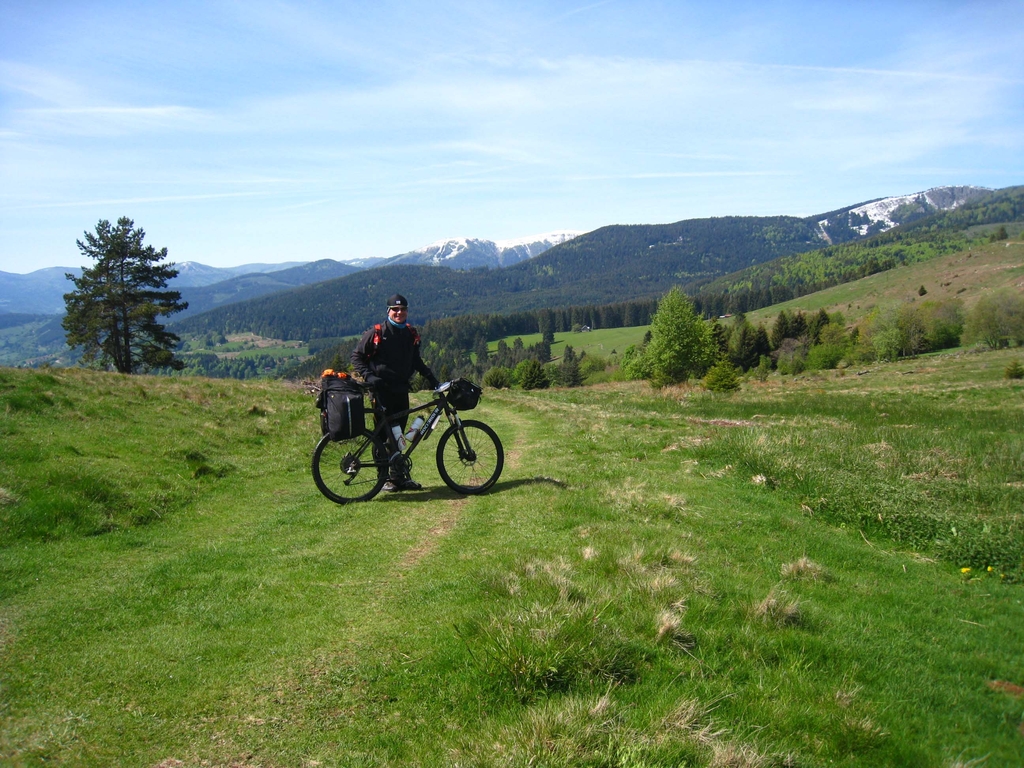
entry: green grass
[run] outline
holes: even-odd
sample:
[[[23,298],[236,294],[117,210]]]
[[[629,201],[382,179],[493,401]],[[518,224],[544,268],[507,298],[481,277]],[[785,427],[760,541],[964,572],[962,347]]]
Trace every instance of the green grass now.
[[[815,312],[823,308],[830,314],[841,311],[848,323],[860,319],[877,307],[891,306],[906,302],[960,298],[968,309],[982,296],[992,291],[1017,285],[1024,275],[1024,243],[1017,241],[1001,241],[972,248],[967,251],[895,268],[749,313],[747,317],[752,323],[764,322],[769,325],[781,310]],[[923,297],[918,292],[923,285],[927,292]]]
[[[504,440],[508,464],[493,493],[460,499],[441,483],[433,466],[433,439],[413,458],[425,490],[338,508],[316,494],[307,464],[319,428],[311,396],[289,384],[123,376],[76,371],[0,371],[0,764],[51,765],[876,766],[1020,765],[1024,671],[1024,597],[1019,560],[993,573],[917,523],[886,525],[885,520],[942,519],[974,542],[1008,552],[1000,527],[1021,524],[1022,384],[1000,378],[1012,351],[942,356],[871,368],[866,375],[774,378],[723,397],[684,387],[653,391],[636,382],[540,392],[488,391],[473,416],[492,424]]]
[[[309,349],[308,344],[298,341],[287,341],[275,339],[267,339],[250,334],[238,335],[224,343],[209,348],[203,345],[201,336],[191,339],[186,339],[186,352],[211,352],[216,354],[220,357],[252,357],[264,355],[285,359],[302,359],[309,356]]]
[[[562,332],[554,334],[555,341],[552,345],[552,358],[560,358],[566,345],[571,346],[578,355],[583,352],[608,358],[613,352],[621,356],[629,345],[641,343],[649,326],[637,326],[621,328],[599,329],[584,333]],[[516,337],[521,338],[526,347],[539,343],[542,339],[542,334],[514,335],[503,339],[510,348]],[[497,348],[498,340],[487,343],[489,350],[493,353]]]
[[[280,346],[271,346],[260,348],[243,350],[229,356],[245,358],[266,355],[284,360],[301,360],[308,357],[308,346],[303,344],[298,346],[296,342],[287,342]]]

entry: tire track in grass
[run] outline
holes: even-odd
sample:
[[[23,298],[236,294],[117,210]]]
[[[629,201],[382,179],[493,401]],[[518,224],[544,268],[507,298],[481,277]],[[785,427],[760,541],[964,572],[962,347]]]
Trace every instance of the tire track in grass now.
[[[400,575],[412,569],[422,560],[436,550],[442,540],[454,529],[463,510],[468,503],[468,499],[462,498],[450,503],[435,525],[427,531],[419,542],[407,551],[397,564],[397,571]]]

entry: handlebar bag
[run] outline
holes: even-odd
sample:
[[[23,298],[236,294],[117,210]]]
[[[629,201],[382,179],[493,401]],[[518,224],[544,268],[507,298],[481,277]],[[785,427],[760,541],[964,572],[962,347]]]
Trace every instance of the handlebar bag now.
[[[463,378],[460,378],[453,383],[448,398],[449,403],[458,410],[470,410],[476,407],[482,392],[482,388]]]

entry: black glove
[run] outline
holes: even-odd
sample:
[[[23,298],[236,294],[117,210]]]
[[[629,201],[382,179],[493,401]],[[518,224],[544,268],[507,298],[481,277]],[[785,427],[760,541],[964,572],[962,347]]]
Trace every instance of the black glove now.
[[[432,389],[436,390],[440,383],[437,378],[432,376],[428,379],[428,383]]]
[[[384,383],[382,379],[378,376],[374,375],[370,375],[365,377],[365,381],[371,388],[376,389],[382,387]]]

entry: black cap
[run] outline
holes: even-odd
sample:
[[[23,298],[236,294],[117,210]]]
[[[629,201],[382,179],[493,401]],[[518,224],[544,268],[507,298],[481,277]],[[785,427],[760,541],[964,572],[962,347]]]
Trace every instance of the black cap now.
[[[408,309],[408,302],[406,298],[399,294],[393,294],[388,300],[388,308],[400,307]]]

